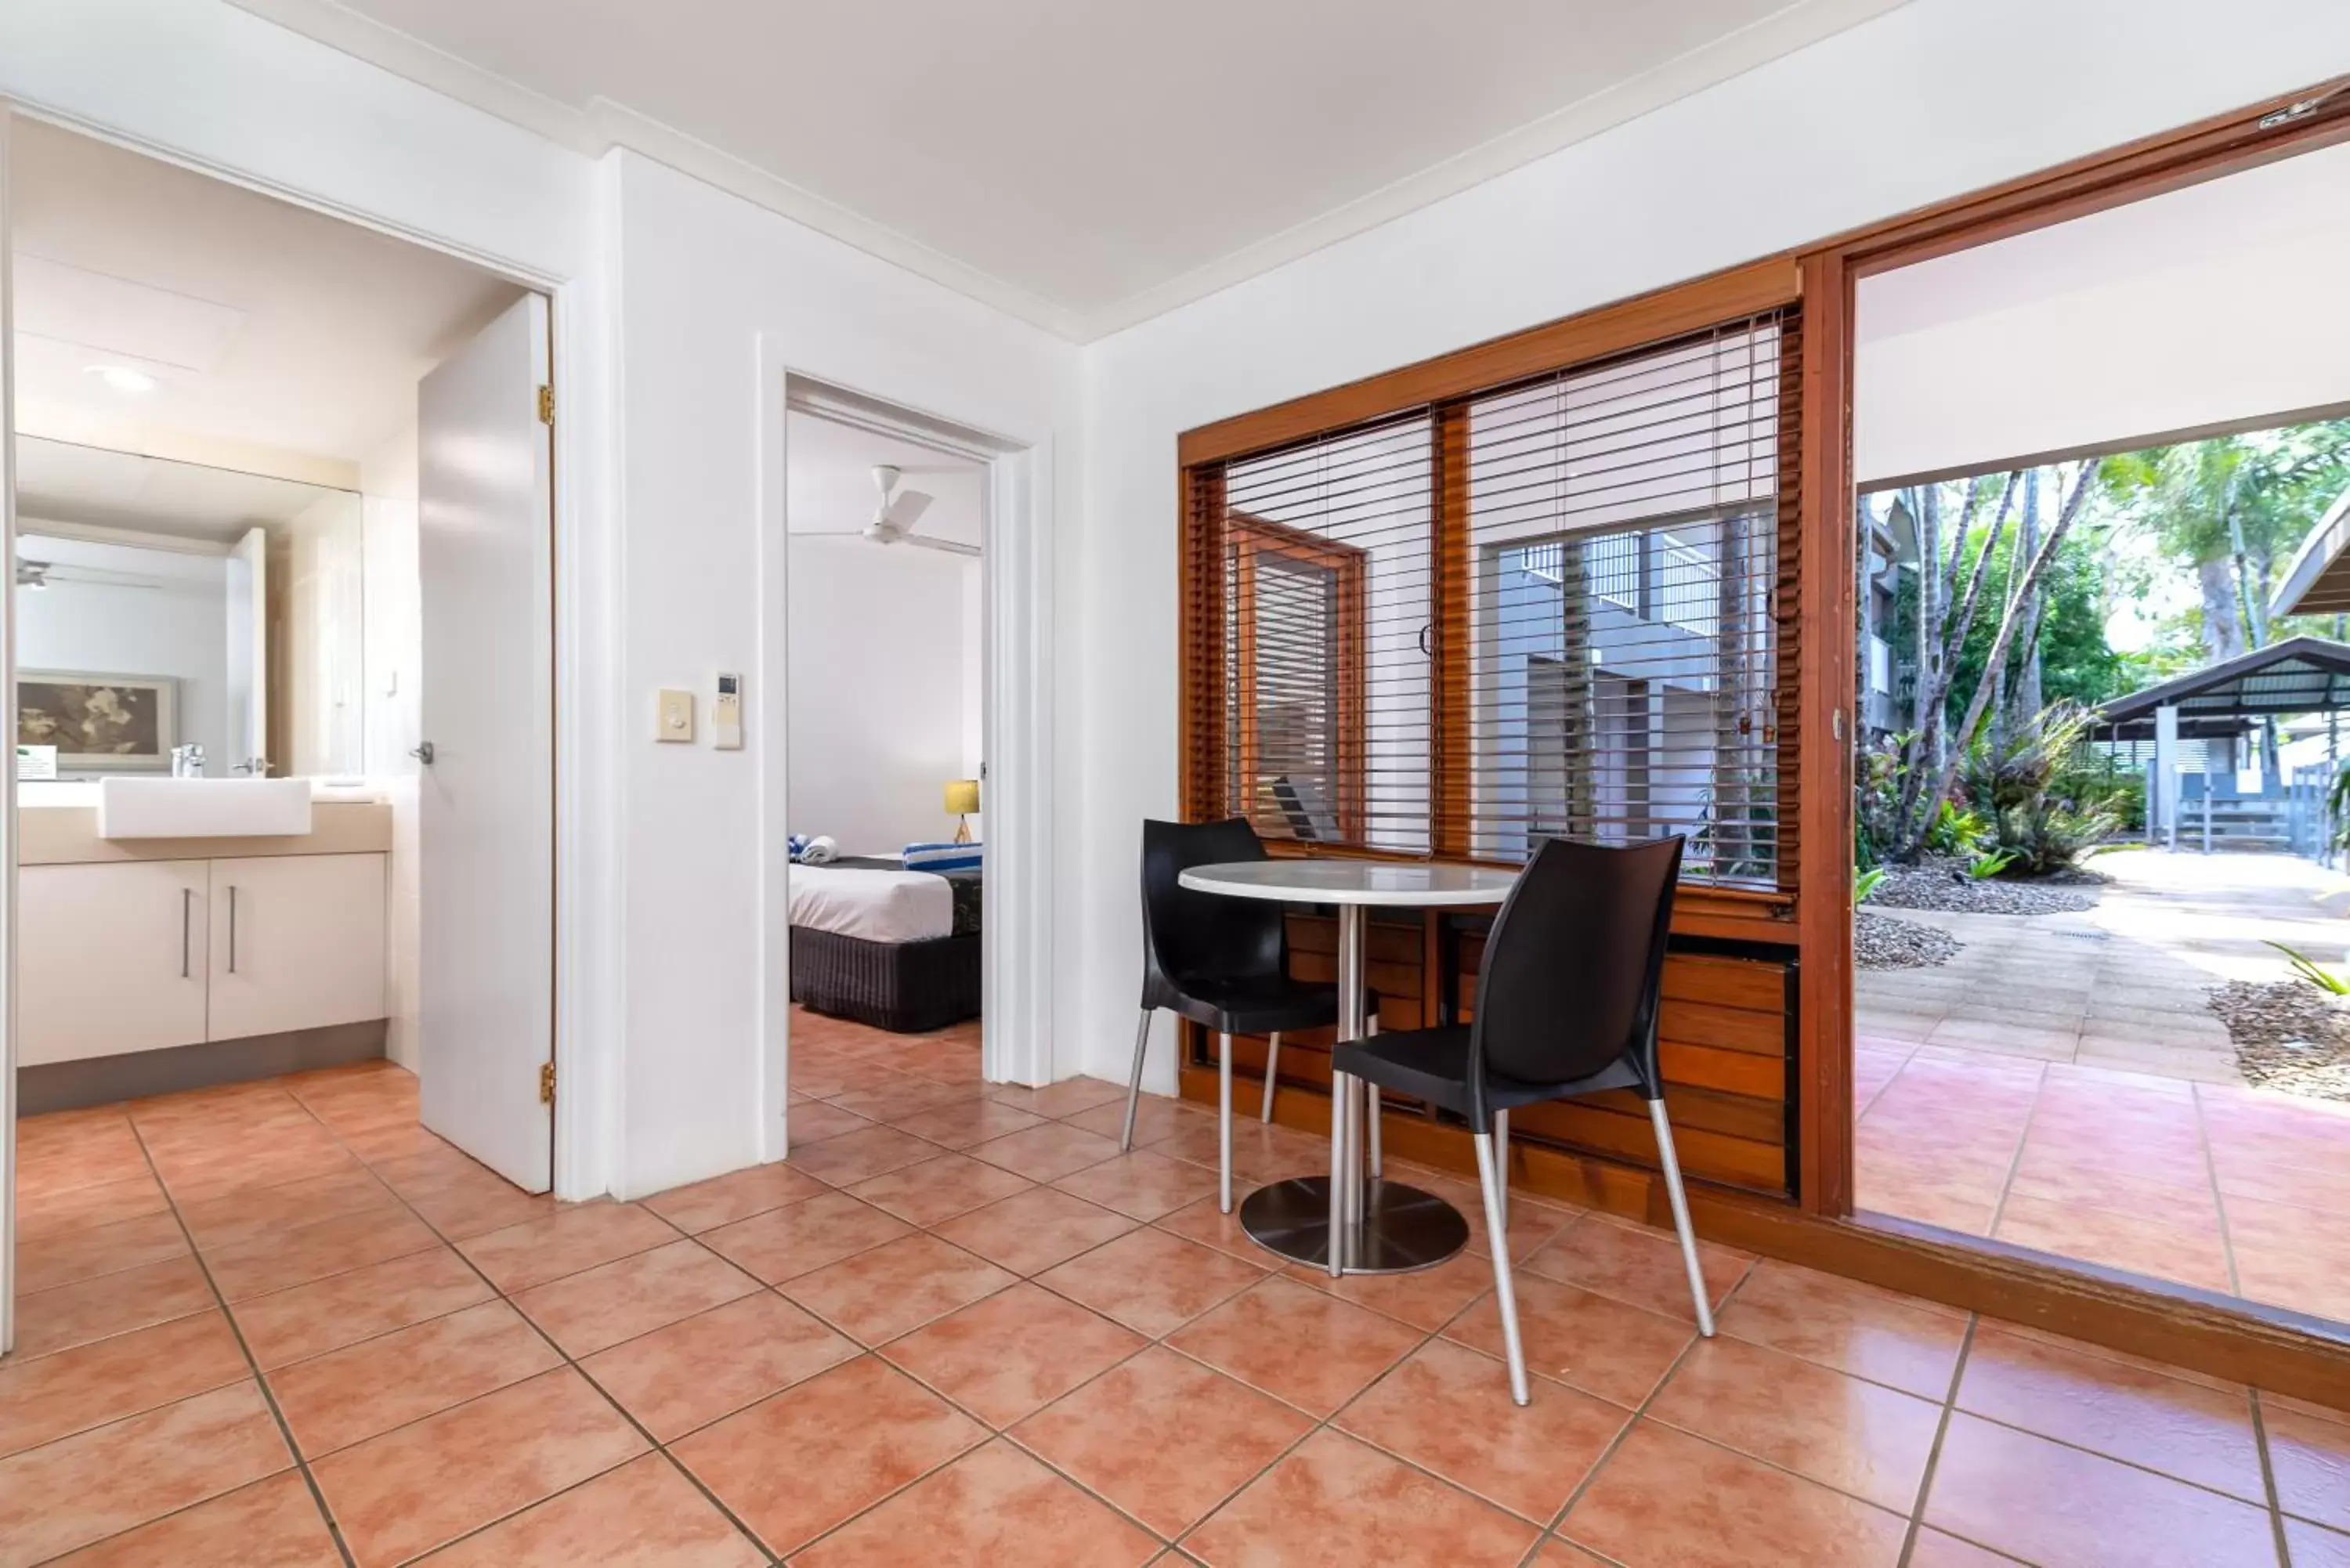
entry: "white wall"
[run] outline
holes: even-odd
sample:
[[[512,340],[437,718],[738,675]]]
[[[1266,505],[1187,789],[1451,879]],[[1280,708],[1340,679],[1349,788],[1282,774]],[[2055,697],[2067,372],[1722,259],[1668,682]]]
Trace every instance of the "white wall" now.
[[[1131,889],[1140,818],[1171,813],[1177,801],[1176,437],[1184,430],[1774,252],[2312,82],[2350,67],[2350,8],[2334,0],[2242,0],[2220,26],[2199,0],[2147,0],[2124,17],[2098,0],[1916,0],[1903,8],[1437,204],[1092,346],[1083,616],[1064,637],[1068,671],[1081,693],[1073,727],[1084,736],[1076,895],[1061,925],[1084,934],[1082,1016],[1073,1022],[1089,1072],[1120,1076],[1133,1002],[1139,919]],[[1173,1084],[1168,1032],[1161,1030],[1149,1081],[1162,1091]]]
[[[793,539],[788,563],[789,789],[792,831],[832,836],[845,854],[892,855],[909,843],[949,837],[953,821],[941,812],[944,783],[965,775],[966,704],[976,696],[976,680],[967,676],[966,583],[977,577],[975,563],[953,556],[906,547],[884,548],[858,538]]]
[[[176,677],[178,682],[178,741],[203,744],[215,776],[224,776],[228,762],[225,558],[47,536],[28,540],[19,555],[66,568],[46,589],[16,591],[17,666],[22,670]],[[71,579],[74,565],[107,574],[136,575],[143,586]],[[38,520],[19,518],[20,533],[37,535]]]
[[[1856,286],[1854,427],[1856,475],[1863,488],[1919,474],[1991,466],[2041,453],[2134,443],[2172,432],[2350,402],[2350,287],[2344,286],[2350,247],[2350,146],[2335,146],[1862,280]]]
[[[636,721],[662,685],[707,690],[712,672],[759,668],[758,355],[763,348],[792,371],[1025,443],[1048,441],[1055,455],[1055,544],[1066,550],[1080,488],[1079,352],[1068,344],[630,152],[608,159],[618,220],[619,493],[625,560],[609,623],[620,629],[626,738],[608,754],[618,784],[630,944],[617,955],[625,1038],[622,1192],[639,1192],[726,1169],[755,1158],[762,1108],[747,1090],[760,1049],[758,763],[776,738],[750,732],[744,753],[655,744]],[[1073,566],[1055,577],[1064,597],[1078,580]],[[766,393],[779,421],[781,387]]]

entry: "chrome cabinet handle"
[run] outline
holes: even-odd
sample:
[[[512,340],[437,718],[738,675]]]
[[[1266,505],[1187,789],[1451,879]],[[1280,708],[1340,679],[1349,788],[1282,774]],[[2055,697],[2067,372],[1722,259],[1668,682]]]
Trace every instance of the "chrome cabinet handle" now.
[[[182,887],[182,979],[192,979],[192,908],[194,890]]]
[[[237,888],[234,884],[227,888],[228,899],[228,939],[227,972],[234,975],[236,971],[237,924]]]

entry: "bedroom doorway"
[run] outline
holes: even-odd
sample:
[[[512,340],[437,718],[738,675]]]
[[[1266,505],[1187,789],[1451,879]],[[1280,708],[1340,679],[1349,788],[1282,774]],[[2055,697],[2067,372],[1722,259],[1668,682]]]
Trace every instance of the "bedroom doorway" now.
[[[982,1075],[985,805],[985,538],[991,473],[987,461],[893,429],[795,406],[786,413],[786,722],[791,1089],[811,1097],[791,1112],[794,1148],[879,1120],[960,1147],[993,1131],[970,1092]]]

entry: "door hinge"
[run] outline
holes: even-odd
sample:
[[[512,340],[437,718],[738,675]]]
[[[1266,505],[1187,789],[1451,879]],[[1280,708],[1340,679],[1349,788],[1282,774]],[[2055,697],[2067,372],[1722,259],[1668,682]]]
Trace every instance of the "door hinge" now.
[[[540,385],[536,391],[536,403],[537,416],[541,422],[552,427],[555,422],[555,395],[551,385]]]
[[[556,1068],[552,1060],[541,1064],[539,1070],[539,1086],[538,1093],[540,1103],[552,1106],[556,1099]]]

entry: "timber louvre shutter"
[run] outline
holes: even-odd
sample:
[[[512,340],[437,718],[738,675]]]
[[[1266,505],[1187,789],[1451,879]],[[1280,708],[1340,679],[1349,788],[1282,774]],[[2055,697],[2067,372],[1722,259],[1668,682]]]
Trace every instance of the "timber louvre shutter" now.
[[[1266,837],[1379,852],[1521,862],[1548,836],[1624,843],[1674,831],[1690,835],[1685,877],[1735,887],[1793,888],[1794,802],[1798,318],[1793,306],[1274,449],[1188,469],[1184,566],[1186,806],[1194,819],[1245,814]]]

